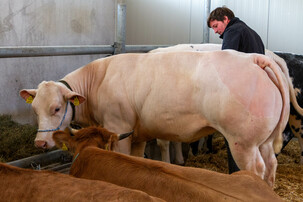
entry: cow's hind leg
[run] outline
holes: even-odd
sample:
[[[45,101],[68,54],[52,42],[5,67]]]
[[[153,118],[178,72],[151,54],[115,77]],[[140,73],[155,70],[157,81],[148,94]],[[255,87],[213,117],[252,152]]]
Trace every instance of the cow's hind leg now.
[[[227,138],[224,138],[226,147],[227,149],[228,164],[229,170],[229,174],[231,174],[240,170],[235,162],[231,153],[229,145],[227,140],[225,139]]]
[[[265,171],[265,163],[257,146],[247,144],[247,142],[239,142],[231,141],[230,139],[229,144],[231,153],[237,165],[240,169],[241,170],[247,170],[251,171],[263,179],[264,179]]]
[[[264,177],[264,180],[272,187],[273,187],[275,180],[275,175],[277,167],[277,161],[272,144],[272,141],[267,141],[260,146],[260,151],[262,156],[265,163],[266,169]]]

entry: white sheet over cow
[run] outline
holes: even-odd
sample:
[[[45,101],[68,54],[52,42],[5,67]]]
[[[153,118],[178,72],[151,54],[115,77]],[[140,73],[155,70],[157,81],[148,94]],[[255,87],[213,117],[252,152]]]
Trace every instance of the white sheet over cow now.
[[[252,171],[267,181],[272,186],[274,182],[277,163],[274,153],[281,149],[282,141],[282,132],[288,120],[289,108],[289,92],[287,82],[278,65],[266,56],[255,54],[244,54],[234,51],[217,51],[213,52],[189,52],[142,54],[124,54],[97,60],[67,75],[63,78],[70,86],[73,91],[69,90],[66,86],[58,82],[42,82],[37,89],[23,90],[19,93],[26,101],[30,95],[34,97],[32,106],[38,117],[39,131],[36,138],[37,146],[49,148],[54,146],[50,130],[67,127],[71,120],[72,110],[67,101],[81,104],[76,108],[75,121],[88,125],[100,125],[116,133],[123,133],[134,129],[132,140],[127,139],[120,143],[119,147],[126,146],[120,152],[143,156],[145,141],[155,138],[177,141],[188,142],[194,141],[217,130],[223,134],[229,143],[232,154],[239,168]],[[270,80],[267,73],[273,71],[275,75],[275,83]],[[68,106],[64,121],[63,118],[66,107]]]

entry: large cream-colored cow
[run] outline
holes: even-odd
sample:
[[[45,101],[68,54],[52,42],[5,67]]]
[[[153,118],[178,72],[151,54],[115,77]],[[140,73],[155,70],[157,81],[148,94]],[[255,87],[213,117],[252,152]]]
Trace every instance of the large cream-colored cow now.
[[[180,44],[163,48],[158,48],[151,51],[151,53],[164,52],[169,52],[192,51],[214,51],[221,50],[221,44],[204,43],[206,44]],[[288,81],[290,91],[291,103],[294,107],[299,116],[303,116],[302,109],[298,105],[296,97],[296,93],[293,86],[292,81],[290,78],[288,69],[293,67],[287,67],[287,65],[283,58],[280,57],[271,51],[266,49],[265,51],[265,55],[271,58],[278,64],[285,75]],[[166,140],[157,139],[157,143],[160,149],[162,157],[162,161],[170,163],[169,144],[170,142]],[[175,164],[183,164],[184,162],[182,151],[181,142],[173,142],[175,149]],[[300,122],[298,125],[298,119],[293,118],[295,114],[290,114],[289,125],[292,127],[299,125],[297,131],[301,127]],[[303,139],[298,132],[293,132],[298,139],[300,144],[301,149],[303,152]],[[303,154],[302,154],[300,163],[303,164]],[[284,133],[289,134],[289,130]]]
[[[49,81],[39,84],[38,89],[20,90],[20,95],[30,103],[32,99],[32,106],[38,118],[39,129],[35,140],[38,147],[47,148],[53,147],[52,132],[59,129],[63,129],[69,125],[72,119],[72,108],[70,102],[77,105],[75,112],[75,121],[87,125],[100,125],[116,133],[122,133],[134,130],[132,137],[119,142],[120,152],[143,156],[146,141],[156,138],[174,141],[189,142],[195,141],[216,130],[222,133],[229,143],[232,154],[240,169],[253,171],[272,186],[274,182],[277,163],[274,153],[280,151],[282,144],[282,132],[288,120],[289,108],[289,90],[286,78],[277,64],[267,56],[256,54],[244,54],[232,50],[228,51],[133,54],[123,54],[97,60],[67,75],[62,79],[70,85],[71,90],[60,82]],[[274,72],[273,82],[268,75]]]
[[[162,48],[158,48],[150,51],[150,53],[167,52],[174,52],[195,51],[199,52],[204,51],[214,51],[221,50],[222,45],[221,44],[205,43],[203,44],[180,44],[172,46]]]

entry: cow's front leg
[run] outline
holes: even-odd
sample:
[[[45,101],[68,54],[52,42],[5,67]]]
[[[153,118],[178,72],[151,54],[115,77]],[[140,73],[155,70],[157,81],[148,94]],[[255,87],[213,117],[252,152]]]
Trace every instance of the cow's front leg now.
[[[174,144],[175,152],[175,164],[180,165],[184,165],[184,159],[182,149],[182,142],[172,142],[173,146]]]
[[[110,131],[111,132],[118,134],[121,134],[129,132],[132,130],[130,126],[120,127],[124,124],[112,124],[115,122],[112,122],[108,123],[104,123],[103,127]],[[115,151],[118,152],[129,155],[131,154],[131,137],[128,137],[124,139],[118,141],[118,146]]]
[[[126,138],[122,140],[121,139],[118,143],[118,152],[129,155],[131,155],[131,138],[127,137],[129,138]]]
[[[171,163],[170,158],[170,153],[169,149],[170,141],[161,139],[156,139],[157,143],[158,147],[159,146],[161,154],[161,158],[163,162]]]
[[[129,153],[133,156],[144,157],[144,153],[146,144],[146,142],[135,142],[131,144],[131,153]]]

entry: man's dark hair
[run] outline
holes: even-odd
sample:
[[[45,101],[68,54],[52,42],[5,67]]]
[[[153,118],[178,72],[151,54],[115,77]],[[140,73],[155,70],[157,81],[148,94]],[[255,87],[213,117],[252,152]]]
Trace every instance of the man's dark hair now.
[[[225,6],[221,7],[218,7],[210,13],[210,14],[207,20],[208,27],[211,28],[210,26],[210,22],[214,20],[221,21],[225,20],[224,19],[224,16],[227,16],[229,20],[233,19],[235,17],[233,11],[232,11],[228,8]]]

